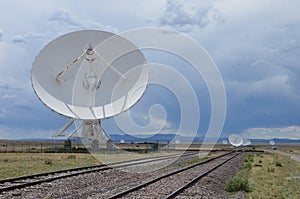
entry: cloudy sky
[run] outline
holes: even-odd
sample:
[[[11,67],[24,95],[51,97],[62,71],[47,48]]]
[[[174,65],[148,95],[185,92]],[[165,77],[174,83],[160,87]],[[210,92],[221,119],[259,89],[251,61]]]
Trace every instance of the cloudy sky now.
[[[224,81],[227,99],[227,112],[222,135],[226,136],[232,133],[238,133],[249,138],[263,138],[270,139],[276,137],[283,138],[300,139],[300,68],[299,64],[300,46],[300,16],[299,12],[300,2],[295,0],[245,0],[237,1],[233,0],[169,1],[158,0],[148,1],[133,0],[113,1],[34,1],[0,0],[0,139],[10,139],[34,137],[43,137],[48,138],[69,120],[53,112],[43,105],[36,96],[31,86],[30,77],[31,68],[35,57],[44,46],[54,39],[68,32],[87,29],[95,29],[118,33],[135,28],[152,27],[163,27],[182,32],[201,44],[207,51],[216,64]],[[163,133],[177,132],[181,113],[175,96],[169,90],[156,85],[150,85],[142,99],[132,109],[131,114],[136,123],[143,126],[149,124],[164,125]],[[144,54],[149,62],[168,65],[183,74],[195,90],[199,103],[201,114],[198,131],[198,135],[204,135],[209,125],[211,114],[209,93],[202,78],[196,76],[188,63],[168,53],[145,50]],[[108,133],[122,133],[113,119],[107,119],[101,122]],[[155,114],[156,106],[152,110],[152,117],[149,116],[149,108],[154,104],[159,104],[164,107],[166,115]],[[150,133],[156,131],[150,127],[146,133]],[[166,122],[159,117],[166,117]]]

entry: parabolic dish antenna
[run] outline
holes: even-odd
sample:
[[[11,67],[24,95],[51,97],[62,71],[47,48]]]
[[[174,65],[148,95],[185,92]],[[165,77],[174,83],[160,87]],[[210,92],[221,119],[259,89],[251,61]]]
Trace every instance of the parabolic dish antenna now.
[[[107,32],[95,30],[86,30],[69,33],[57,38],[44,47],[37,56],[33,64],[31,78],[33,87],[39,99],[51,109],[63,115],[73,118],[85,120],[101,119],[113,116],[127,110],[137,102],[143,94],[147,86],[149,75],[145,58],[140,50],[129,41],[124,38],[114,34]]]
[[[251,145],[251,141],[247,139],[243,139],[243,143],[242,144],[243,146],[247,146]]]
[[[236,146],[241,146],[243,142],[243,139],[240,135],[236,134],[231,134],[229,137],[229,143],[232,145],[238,147]]]
[[[226,144],[227,146],[228,142],[227,140],[223,140],[222,142],[225,146]]]
[[[268,142],[270,143],[269,144],[273,146],[274,144],[275,146],[275,142],[272,140]]]
[[[82,124],[68,136],[68,138],[76,134],[82,129],[80,137],[88,138],[95,143],[100,140],[106,142],[110,141],[109,135],[105,132],[101,126],[100,119],[111,117],[125,111],[135,104],[142,96],[146,89],[149,78],[149,75],[145,57],[137,47],[125,38],[112,33],[96,30],[84,30],[66,34],[53,40],[43,48],[34,60],[31,75],[32,86],[40,100],[51,109],[63,115],[70,117],[72,119],[54,136],[64,136],[63,134],[70,125],[77,119],[83,120]]]

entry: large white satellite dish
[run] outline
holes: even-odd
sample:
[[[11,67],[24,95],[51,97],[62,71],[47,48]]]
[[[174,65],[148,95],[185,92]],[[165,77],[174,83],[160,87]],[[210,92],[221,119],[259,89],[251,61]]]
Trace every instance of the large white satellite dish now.
[[[32,84],[35,91],[39,98],[50,108],[61,114],[74,118],[83,119],[101,119],[113,116],[126,110],[136,103],[145,91],[148,80],[148,71],[145,65],[146,61],[141,51],[129,41],[124,38],[114,34],[106,32],[94,30],[84,30],[70,33],[62,36],[52,41],[42,49],[34,61],[32,69]]]
[[[124,38],[112,33],[96,30],[83,30],[69,33],[55,39],[44,47],[37,56],[33,64],[31,78],[33,87],[40,100],[51,109],[63,115],[73,118],[62,130],[67,128],[74,122],[74,118],[84,120],[82,128],[88,131],[87,126],[97,131],[102,131],[101,125],[96,122],[100,119],[111,117],[128,109],[136,103],[144,93],[148,83],[149,75],[145,57],[139,49],[129,41]]]
[[[234,146],[237,147],[237,146],[241,146],[243,142],[243,139],[240,135],[236,134],[231,134],[229,137],[229,143]]]
[[[272,147],[273,146],[275,145],[275,141],[271,140],[270,139],[269,143]]]

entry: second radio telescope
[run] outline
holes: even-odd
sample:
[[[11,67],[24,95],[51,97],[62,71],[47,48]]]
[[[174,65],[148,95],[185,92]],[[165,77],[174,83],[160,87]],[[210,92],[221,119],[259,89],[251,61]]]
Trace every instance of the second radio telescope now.
[[[251,141],[247,139],[243,139],[243,143],[242,144],[243,146],[247,146],[251,145]]]
[[[32,84],[35,91],[41,101],[53,110],[63,115],[73,118],[85,120],[90,120],[106,118],[122,112],[128,109],[136,103],[143,94],[147,86],[149,76],[145,58],[140,50],[134,45],[123,37],[107,32],[95,30],[85,30],[70,33],[62,36],[52,41],[42,49],[34,61],[32,69]]]
[[[232,145],[238,147],[236,146],[241,146],[243,142],[243,139],[240,135],[236,134],[231,134],[229,137],[229,143]]]

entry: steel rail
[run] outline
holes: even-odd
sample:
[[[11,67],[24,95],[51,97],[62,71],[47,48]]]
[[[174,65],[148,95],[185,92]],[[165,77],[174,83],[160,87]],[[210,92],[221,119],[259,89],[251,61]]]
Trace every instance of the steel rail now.
[[[149,185],[154,183],[162,179],[176,174],[190,169],[200,165],[206,164],[207,163],[225,156],[233,153],[233,151],[230,151],[230,152],[223,154],[219,156],[213,157],[203,161],[185,167],[169,173],[158,177],[150,180],[146,182],[140,184],[118,193],[112,196],[108,197],[110,199],[114,199],[122,197],[128,194],[138,190]]]
[[[210,173],[226,163],[230,160],[234,158],[235,157],[241,153],[239,153],[237,154],[215,166],[210,169],[204,173],[201,174],[191,180],[184,185],[179,188],[163,199],[169,199],[174,198],[180,194],[186,189],[190,187],[191,187],[202,178],[206,176]]]
[[[2,185],[4,187],[0,187],[0,194],[1,193],[5,191],[8,191],[22,188],[34,185],[45,183],[64,178],[66,178],[88,173],[95,172],[103,171],[115,168],[119,168],[136,165],[143,164],[151,162],[156,161],[166,160],[178,157],[182,157],[191,156],[196,154],[198,153],[187,153],[189,154],[184,154],[170,155],[151,158],[144,158],[140,159],[121,162],[114,163],[105,165],[99,165],[82,167],[70,169],[56,171],[25,176],[24,176],[13,178],[2,180],[0,182],[0,186]],[[19,183],[21,184],[17,184],[8,186],[3,185],[6,183]],[[36,181],[28,182],[21,182],[19,181],[25,180],[29,180],[31,179]],[[62,174],[67,173],[68,174],[62,175],[49,177],[49,175],[53,175]],[[36,179],[34,178],[45,177],[45,179]],[[70,172],[76,172],[74,173],[69,173]]]

